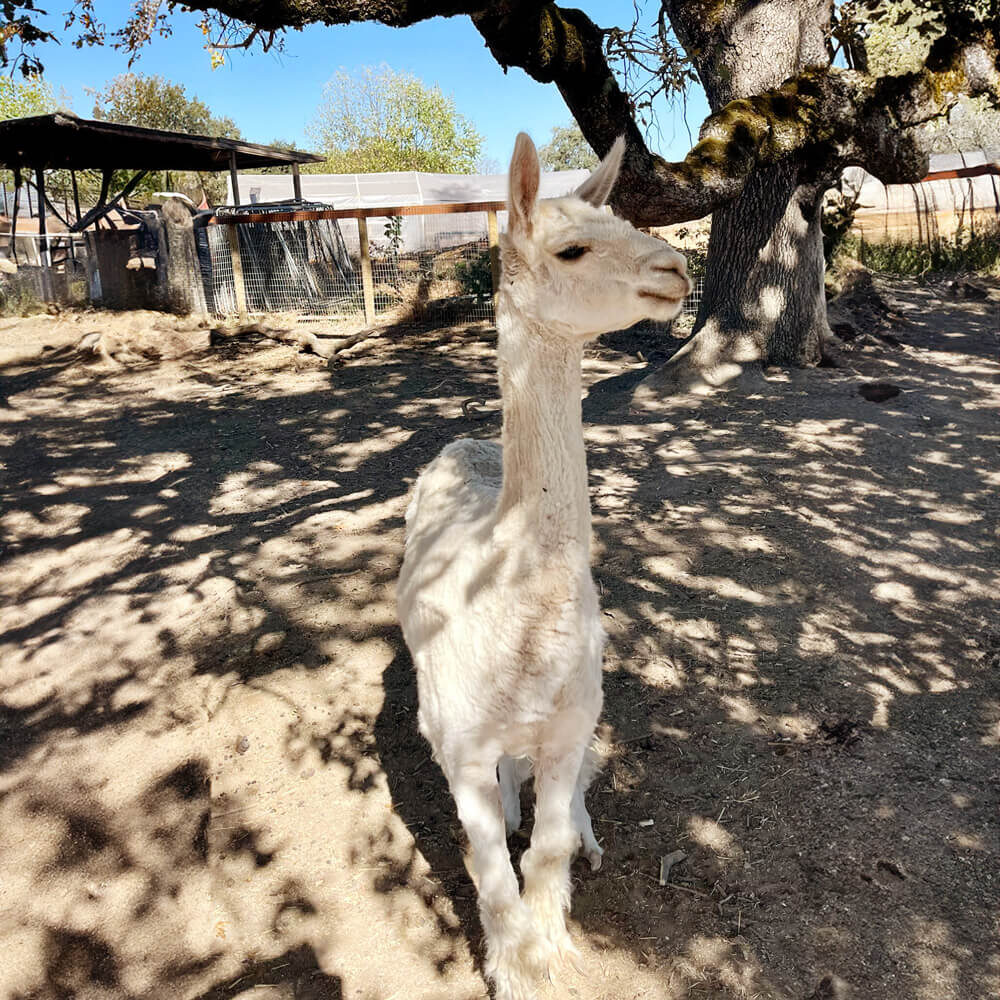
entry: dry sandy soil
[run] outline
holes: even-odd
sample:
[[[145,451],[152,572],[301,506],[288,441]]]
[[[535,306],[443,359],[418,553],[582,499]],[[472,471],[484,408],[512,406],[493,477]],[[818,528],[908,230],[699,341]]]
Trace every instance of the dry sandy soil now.
[[[21,1000],[264,1000],[270,998],[397,1000],[483,997],[480,931],[451,800],[416,728],[414,679],[393,610],[407,490],[420,468],[453,437],[496,434],[499,424],[459,405],[476,394],[496,406],[490,330],[393,330],[333,368],[286,345],[231,343],[184,358],[111,370],[91,360],[39,351],[125,321],[95,313],[0,323],[0,456],[2,460],[0,704],[0,997]],[[997,775],[1000,750],[1000,556],[1000,285],[987,303],[949,302],[939,287],[896,284],[899,349],[874,341],[848,354],[843,367],[785,373],[653,416],[630,413],[628,395],[645,366],[607,344],[586,359],[584,408],[595,520],[595,566],[610,636],[605,681],[610,757],[588,800],[607,854],[602,872],[574,867],[573,931],[587,974],[569,973],[542,996],[602,1000],[709,998],[979,1000],[1000,995],[1000,829]],[[904,392],[881,404],[860,398],[859,383],[891,380]],[[687,855],[659,885],[659,858],[677,850]]]

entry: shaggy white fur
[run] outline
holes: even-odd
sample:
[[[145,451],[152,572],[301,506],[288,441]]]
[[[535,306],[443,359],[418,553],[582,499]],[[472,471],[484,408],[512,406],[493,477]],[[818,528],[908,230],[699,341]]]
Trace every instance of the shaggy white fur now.
[[[594,869],[602,857],[582,798],[595,768],[587,753],[602,704],[601,664],[604,635],[590,564],[591,520],[581,414],[581,362],[585,341],[645,318],[672,319],[690,288],[683,256],[601,209],[617,178],[625,145],[621,139],[587,181],[569,197],[538,202],[539,163],[532,141],[521,133],[510,165],[509,228],[501,239],[503,274],[497,305],[498,352],[503,411],[502,444],[463,439],[448,445],[419,477],[407,515],[406,549],[397,591],[400,619],[417,671],[420,727],[447,779],[472,850],[471,862],[487,944],[486,975],[495,982],[497,1000],[532,1000],[539,977],[576,953],[564,923],[570,900],[569,862],[581,841]],[[533,768],[537,798],[530,846],[522,858],[523,898],[508,853],[504,828],[520,825],[518,788]]]

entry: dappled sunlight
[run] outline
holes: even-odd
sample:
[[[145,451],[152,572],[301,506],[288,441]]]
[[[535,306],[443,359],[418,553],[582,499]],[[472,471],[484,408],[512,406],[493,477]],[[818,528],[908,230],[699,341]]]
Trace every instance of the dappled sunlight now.
[[[491,343],[482,333],[411,331],[329,369],[288,349],[229,348],[218,356],[99,376],[65,363],[0,371],[10,406],[0,412],[4,477],[0,708],[0,850],[6,863],[5,899],[24,919],[0,928],[9,956],[0,986],[16,997],[80,994],[88,977],[122,994],[215,1000],[256,990],[370,1000],[482,996],[481,933],[453,803],[417,727],[414,676],[397,624],[394,595],[409,483],[449,439],[496,436],[500,424],[463,413],[464,399],[496,400]],[[963,319],[959,338],[916,324],[905,352],[859,358],[859,368],[770,373],[749,396],[734,390],[657,418],[628,412],[628,388],[642,372],[626,357],[603,347],[585,360],[587,439],[594,517],[594,571],[609,639],[605,679],[606,762],[588,801],[606,855],[601,873],[574,866],[573,934],[585,964],[541,996],[694,998],[809,997],[828,972],[845,978],[857,996],[960,1000],[1000,989],[990,902],[998,874],[995,780],[1000,739],[996,413],[999,367]],[[884,407],[856,396],[859,377],[895,379],[906,390]]]

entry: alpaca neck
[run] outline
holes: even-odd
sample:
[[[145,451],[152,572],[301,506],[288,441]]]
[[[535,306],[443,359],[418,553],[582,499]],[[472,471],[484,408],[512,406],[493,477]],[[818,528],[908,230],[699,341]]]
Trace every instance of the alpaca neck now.
[[[513,539],[530,539],[531,544],[545,550],[573,548],[589,553],[591,522],[581,410],[581,376],[582,346],[549,335],[521,319],[501,294],[497,312],[498,350],[503,411],[503,481],[497,512],[499,529]]]

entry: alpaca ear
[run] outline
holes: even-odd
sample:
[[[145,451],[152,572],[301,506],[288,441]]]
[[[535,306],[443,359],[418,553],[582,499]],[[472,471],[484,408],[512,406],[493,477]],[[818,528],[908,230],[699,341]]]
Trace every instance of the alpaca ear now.
[[[608,153],[599,165],[575,192],[576,196],[598,208],[602,207],[607,200],[618,178],[625,148],[625,141],[624,136],[619,136],[616,140]]]
[[[530,234],[532,226],[532,218],[537,201],[540,178],[540,164],[534,144],[528,135],[522,132],[517,137],[509,171],[509,193],[508,200],[509,222],[511,230],[519,229]]]

